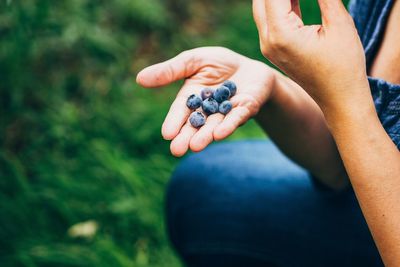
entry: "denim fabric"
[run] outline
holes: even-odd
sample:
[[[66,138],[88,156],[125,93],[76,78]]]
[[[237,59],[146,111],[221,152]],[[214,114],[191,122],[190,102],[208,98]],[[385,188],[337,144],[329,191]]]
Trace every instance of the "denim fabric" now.
[[[271,141],[239,141],[212,145],[203,152],[187,157],[176,170],[169,185],[166,202],[167,208],[167,225],[170,238],[180,256],[189,267],[316,267],[377,267],[383,266],[354,194],[350,189],[344,192],[335,192],[315,185],[308,172],[294,163],[281,153]]]
[[[175,172],[168,187],[166,202],[167,227],[169,236],[176,250],[189,267],[273,267],[326,267],[346,266],[379,267],[383,264],[361,212],[354,193],[351,189],[345,192],[334,192],[316,184],[309,173],[284,156],[271,141],[242,141],[212,145],[201,153],[192,155],[183,160]],[[381,42],[387,19],[394,0],[356,0],[351,2],[350,8],[366,52],[368,69],[370,67]],[[400,124],[399,120],[400,106],[400,87],[379,79],[369,78],[371,90],[379,117],[384,127],[396,145],[400,148]]]
[[[394,0],[352,0],[349,5],[350,12],[354,19],[356,26],[364,47],[367,61],[367,68],[369,69],[377,53],[381,43],[386,25]],[[369,77],[370,86],[378,114],[382,124],[386,131],[400,150],[400,85],[395,85],[379,79]]]
[[[381,122],[386,131],[389,135],[398,148],[400,149],[400,89],[400,85],[394,85],[382,80],[378,79],[369,78],[372,93],[377,111]]]

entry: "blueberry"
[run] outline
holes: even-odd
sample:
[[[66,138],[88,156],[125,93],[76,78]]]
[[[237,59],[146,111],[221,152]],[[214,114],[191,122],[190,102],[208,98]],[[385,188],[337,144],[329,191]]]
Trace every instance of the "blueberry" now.
[[[227,87],[229,89],[230,93],[230,95],[231,97],[235,95],[237,90],[237,86],[236,85],[233,81],[228,80],[226,81],[221,85]]]
[[[194,94],[191,94],[187,100],[186,104],[189,109],[194,110],[200,107],[202,103],[202,99],[198,96]]]
[[[189,120],[192,126],[196,128],[198,128],[204,125],[206,120],[205,116],[200,112],[193,112],[190,117]]]
[[[219,105],[219,111],[220,113],[225,115],[229,113],[232,109],[232,103],[228,100],[227,100],[223,102]]]
[[[222,86],[218,88],[214,91],[213,97],[218,103],[220,103],[224,101],[229,99],[230,95],[230,93],[229,88],[225,87],[226,86]]]
[[[204,88],[201,92],[201,96],[204,101],[206,99],[213,96],[214,90],[215,89],[209,88]]]
[[[207,98],[207,99],[203,101],[202,106],[204,112],[208,115],[210,115],[216,113],[218,110],[218,103],[215,99],[211,98]]]

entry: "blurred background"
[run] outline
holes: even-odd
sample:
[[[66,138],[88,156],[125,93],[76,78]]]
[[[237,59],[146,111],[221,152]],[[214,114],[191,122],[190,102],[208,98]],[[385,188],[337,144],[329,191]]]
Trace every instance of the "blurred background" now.
[[[163,206],[164,190],[170,175],[178,161],[170,155],[168,142],[162,140],[159,127],[181,83],[161,89],[145,90],[134,83],[135,74],[143,67],[169,58],[184,50],[200,46],[215,45],[224,46],[250,57],[263,60],[259,50],[257,32],[251,15],[251,1],[227,0],[56,0],[2,0],[0,4],[0,252],[0,265],[5,267],[66,266],[122,266],[181,266],[168,241],[165,232]],[[253,122],[249,122],[230,138],[265,138],[265,134]],[[303,0],[302,5],[306,23],[317,23],[320,18],[316,0]]]

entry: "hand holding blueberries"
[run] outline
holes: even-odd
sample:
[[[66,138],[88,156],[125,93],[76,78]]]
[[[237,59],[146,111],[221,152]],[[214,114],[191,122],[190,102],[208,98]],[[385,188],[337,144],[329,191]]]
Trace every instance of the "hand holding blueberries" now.
[[[173,102],[162,126],[162,136],[167,140],[171,140],[171,153],[176,156],[182,156],[190,149],[195,152],[201,151],[212,142],[224,139],[230,135],[241,125],[254,116],[268,99],[272,92],[274,83],[275,71],[262,63],[240,55],[228,49],[219,47],[204,47],[186,51],[169,60],[146,68],[137,75],[137,82],[144,87],[151,88],[163,86],[185,78],[184,84],[178,93],[176,98]]]

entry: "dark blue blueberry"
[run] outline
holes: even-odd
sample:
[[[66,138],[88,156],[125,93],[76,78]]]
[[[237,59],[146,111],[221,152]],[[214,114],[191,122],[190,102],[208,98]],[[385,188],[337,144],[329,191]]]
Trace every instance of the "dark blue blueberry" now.
[[[237,87],[235,83],[232,81],[228,80],[226,81],[221,85],[227,87],[229,89],[230,93],[230,95],[231,97],[235,95],[237,91]]]
[[[228,100],[227,100],[223,102],[219,105],[219,111],[220,113],[225,115],[229,113],[232,109],[232,103]]]
[[[186,104],[189,109],[194,110],[198,108],[202,105],[202,99],[198,96],[194,94],[191,94],[187,100]]]
[[[214,113],[218,112],[218,103],[215,99],[211,98],[207,98],[207,99],[203,101],[202,106],[203,111],[208,115],[214,114]]]
[[[200,112],[193,112],[190,117],[189,120],[192,126],[196,128],[198,128],[204,125],[206,120],[205,115]]]
[[[228,100],[230,96],[230,92],[228,88],[224,86],[220,86],[222,87],[217,88],[214,93],[213,96],[214,99],[219,103],[224,102],[222,101]]]
[[[209,88],[204,88],[201,92],[201,96],[204,101],[206,99],[213,96],[214,90],[215,89]]]

